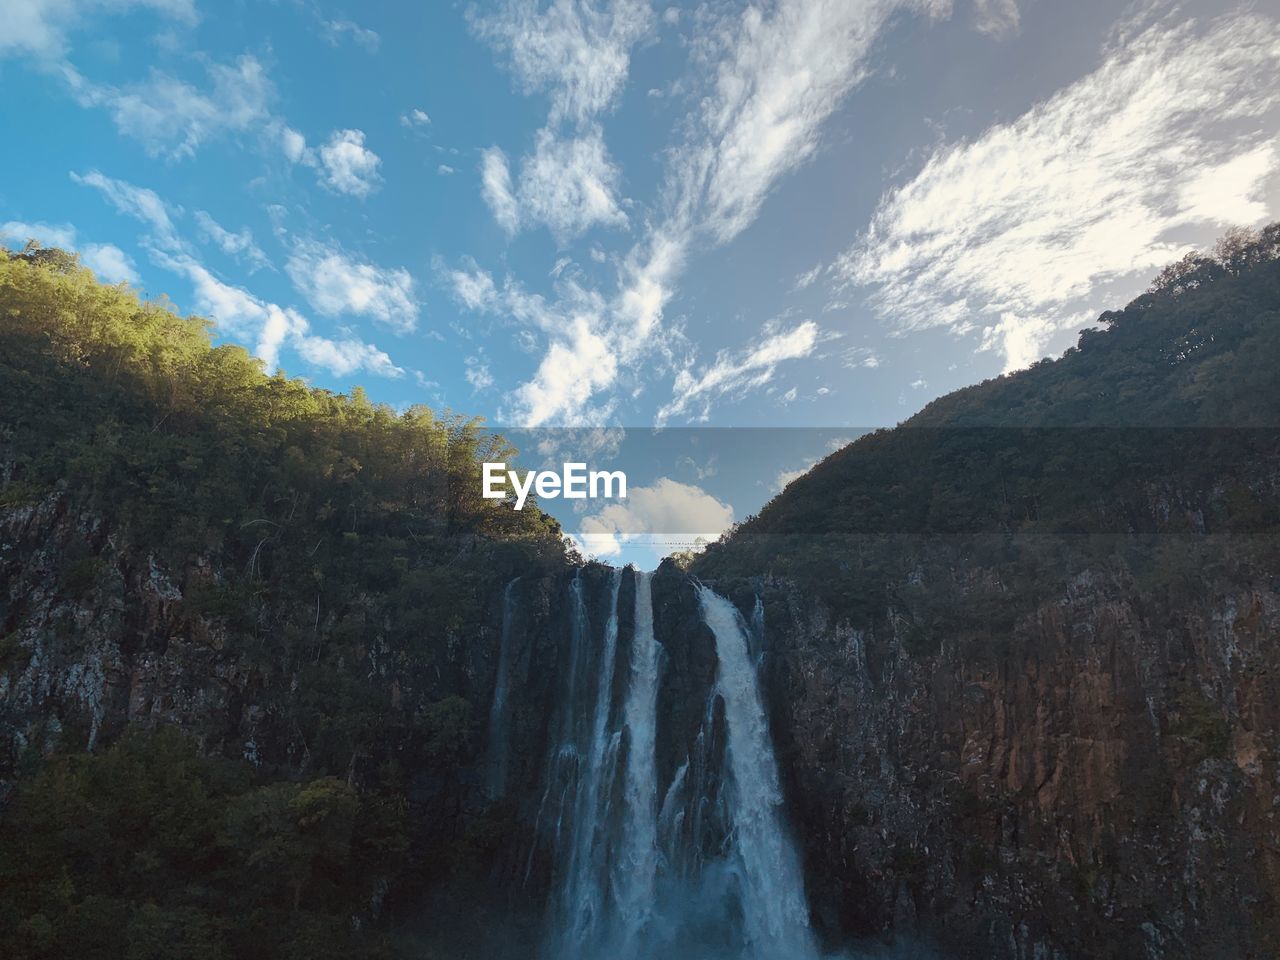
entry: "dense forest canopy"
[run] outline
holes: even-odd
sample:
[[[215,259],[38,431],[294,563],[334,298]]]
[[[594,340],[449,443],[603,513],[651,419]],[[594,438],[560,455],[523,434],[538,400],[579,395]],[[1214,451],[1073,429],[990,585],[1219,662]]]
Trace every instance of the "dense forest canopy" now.
[[[142,301],[130,287],[102,285],[71,253],[32,245],[0,260],[0,395],[5,411],[2,440],[10,455],[3,496],[8,505],[35,499],[56,486],[104,494],[97,506],[163,537],[171,552],[206,549],[250,521],[281,523],[281,506],[292,524],[303,518],[344,532],[367,533],[389,519],[402,537],[468,532],[507,540],[559,544],[555,522],[534,509],[517,513],[480,497],[480,462],[510,459],[516,451],[475,418],[437,414],[420,405],[401,413],[370,402],[360,387],[347,396],[308,386],[304,381],[265,373],[260,362],[237,345],[213,346],[208,320],[180,316],[164,301]]]

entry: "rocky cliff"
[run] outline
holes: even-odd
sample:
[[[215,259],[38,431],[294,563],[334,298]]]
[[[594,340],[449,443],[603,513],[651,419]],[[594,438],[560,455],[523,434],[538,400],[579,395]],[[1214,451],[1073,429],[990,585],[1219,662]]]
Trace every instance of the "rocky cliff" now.
[[[804,840],[815,917],[830,934],[890,938],[923,934],[956,957],[1240,958],[1274,956],[1280,948],[1280,795],[1277,791],[1280,700],[1276,695],[1280,598],[1274,576],[1217,575],[1195,596],[1155,595],[1114,567],[1080,570],[1006,630],[942,635],[926,649],[910,638],[915,613],[908,599],[872,630],[834,621],[821,603],[781,584],[758,584],[769,602],[767,674],[773,717],[799,834]],[[915,589],[927,590],[935,577],[977,581],[994,574],[952,555],[922,567]]]

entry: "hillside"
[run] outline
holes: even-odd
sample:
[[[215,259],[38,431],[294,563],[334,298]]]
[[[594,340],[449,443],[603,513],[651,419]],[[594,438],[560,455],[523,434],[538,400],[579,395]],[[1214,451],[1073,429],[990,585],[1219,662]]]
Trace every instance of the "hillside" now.
[[[1149,291],[1119,311],[1106,311],[1063,357],[941,397],[895,429],[868,434],[815,466],[695,562],[693,572],[710,579],[766,571],[804,581],[838,608],[854,610],[882,587],[828,577],[831,563],[843,563],[842,544],[854,536],[863,549],[871,536],[1039,535],[1273,532],[1280,518],[1267,463],[1274,462],[1280,413],[1280,224],[1255,235],[1236,233],[1224,239],[1213,256],[1191,255],[1163,271]],[[1152,497],[1162,487],[1203,493],[1203,499],[1169,511],[1151,511]]]
[[[416,407],[400,415],[355,393],[343,397],[264,370],[241,347],[211,344],[209,324],[95,279],[70,254],[35,247],[0,259],[0,804],[0,921],[7,957],[158,956],[217,957],[389,956],[397,904],[413,905],[443,878],[483,870],[483,808],[464,790],[487,705],[492,599],[517,570],[530,577],[566,566],[558,526],[536,509],[516,513],[479,498],[478,462],[504,455],[507,445],[477,422]],[[424,940],[404,948],[421,957]]]
[[[823,461],[694,562],[690,570],[747,610],[759,596],[770,641],[762,663],[774,732],[806,861],[814,913],[846,935],[896,940],[904,930],[925,931],[956,957],[1156,957],[1237,960],[1280,952],[1280,812],[1273,786],[1280,764],[1280,378],[1280,226],[1256,235],[1229,235],[1213,257],[1190,257],[1164,271],[1147,294],[1102,318],[1065,357],[940,398],[900,427],[866,436]]]
[[[580,894],[603,903],[642,822],[653,826],[649,877],[666,885],[637,914],[693,919],[686,935],[744,936],[736,849],[800,848],[787,894],[793,922],[830,952],[869,940],[892,956],[911,956],[920,941],[952,959],[1236,960],[1280,952],[1280,805],[1280,648],[1280,226],[1177,263],[1064,357],[942,398],[899,427],[870,435],[829,457],[684,569],[671,561],[649,578],[567,555],[556,523],[535,509],[515,512],[479,498],[478,463],[510,453],[481,423],[417,407],[402,413],[266,372],[239,347],[213,344],[207,323],[94,280],[68,253],[33,248],[0,260],[0,925],[13,958],[524,958],[548,934],[578,929]],[[756,774],[744,793],[735,769],[746,731]],[[758,909],[774,901],[770,862],[756,865]],[[723,649],[734,653],[734,704],[725,697]]]

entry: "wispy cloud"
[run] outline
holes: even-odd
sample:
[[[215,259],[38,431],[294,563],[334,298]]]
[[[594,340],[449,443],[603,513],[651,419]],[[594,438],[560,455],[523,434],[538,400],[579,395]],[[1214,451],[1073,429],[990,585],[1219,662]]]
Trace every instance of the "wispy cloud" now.
[[[1003,352],[1008,370],[1033,362],[1062,323],[1075,324],[1099,287],[1123,280],[1133,285],[1187,249],[1187,230],[1218,230],[1232,222],[1255,222],[1276,214],[1263,189],[1280,171],[1280,22],[1260,15],[1239,13],[1212,22],[1152,27],[1109,52],[1100,68],[1009,123],[994,126],[974,141],[940,148],[912,180],[884,197],[868,230],[833,267],[840,284],[876,286],[870,302],[887,323],[908,330],[942,325],[961,332],[981,326],[984,347]]]
[[[488,363],[480,356],[470,356],[464,361],[465,373],[465,378],[474,390],[478,392],[486,390],[493,386],[495,382]]]
[[[560,243],[578,236],[594,226],[624,226],[628,221],[615,196],[619,177],[618,170],[608,157],[601,128],[592,124],[581,135],[564,137],[546,129],[539,131],[533,152],[522,161],[518,185],[514,189],[505,155],[495,147],[482,154],[482,193],[496,220],[509,235],[526,226],[546,226]]]
[[[309,363],[326,370],[335,376],[345,376],[359,372],[394,378],[402,377],[405,371],[394,364],[386,353],[372,345],[353,338],[333,339],[312,334],[308,320],[292,307],[283,307],[255,296],[242,287],[224,283],[190,255],[156,252],[157,261],[167,269],[186,276],[193,285],[198,310],[211,318],[223,329],[235,337],[252,341],[254,353],[270,372],[279,368],[280,351],[287,344]]]
[[[191,245],[179,235],[169,211],[179,212],[151,190],[92,171],[84,175],[70,174],[74,181],[97,189],[120,212],[135,219],[148,228],[141,241],[157,265],[187,278],[193,286],[196,307],[234,338],[252,343],[252,351],[270,371],[278,367],[282,347],[289,346],[308,362],[339,377],[361,371],[384,377],[400,377],[405,373],[381,349],[353,337],[329,338],[313,334],[309,321],[293,307],[284,307],[256,296],[244,288],[224,282],[198,260]],[[298,270],[306,291],[335,314],[349,312],[367,314],[402,327],[406,319],[400,299],[406,284],[410,294],[413,283],[406,272],[386,272],[349,259],[335,249],[305,240],[296,245],[289,267]],[[329,264],[338,276],[324,277],[315,274]],[[407,301],[412,314],[409,324],[416,319],[416,305]],[[233,240],[238,236],[224,231]]]
[[[571,320],[567,329],[556,334],[531,380],[519,386],[514,394],[511,419],[532,426],[547,424],[570,415],[577,424],[603,423],[612,412],[612,406],[608,404],[592,407],[588,404],[596,393],[613,385],[617,376],[619,362],[610,342],[596,330],[590,315],[580,314]]]
[[[473,311],[489,311],[498,301],[498,292],[492,276],[480,268],[472,261],[468,260],[462,268],[446,268],[441,260],[437,262],[436,267],[446,285],[460,304]]]
[[[1006,37],[1017,32],[1020,26],[1021,18],[1017,0],[974,0],[974,22],[978,31],[998,39]]]
[[[750,7],[744,14],[725,19],[711,39],[726,52],[716,69],[713,93],[703,104],[699,135],[683,153],[680,174],[686,189],[685,203],[698,205],[697,218],[721,243],[734,237],[753,221],[770,190],[782,176],[809,160],[819,145],[821,126],[855,85],[867,75],[867,53],[890,16],[901,9],[940,13],[950,8],[945,0],[878,0],[855,3],[844,0],[780,0],[768,7]]]
[[[425,111],[419,108],[415,108],[408,111],[400,116],[400,126],[411,129],[424,127],[431,124],[431,118]]]
[[[211,84],[205,90],[167,73],[155,69],[144,82],[120,86],[93,83],[67,64],[60,71],[81,106],[106,108],[120,133],[140,141],[151,155],[184,158],[194,155],[202,144],[229,133],[239,133],[255,128],[267,120],[274,90],[263,66],[254,56],[244,55],[229,65],[208,61],[204,64]]]
[[[347,315],[368,317],[401,333],[412,331],[416,326],[419,314],[413,277],[405,268],[384,268],[349,254],[337,245],[311,240],[300,240],[294,246],[284,267],[295,287],[319,314],[332,317]]]
[[[866,59],[876,35],[897,10],[943,13],[950,5],[943,0],[775,0],[744,11],[709,17],[699,43],[710,81],[693,101],[696,110],[681,127],[683,140],[669,151],[663,206],[630,252],[619,258],[618,287],[612,296],[570,288],[571,303],[554,305],[551,311],[574,319],[552,335],[536,375],[518,391],[520,421],[531,424],[599,419],[613,404],[597,397],[615,386],[620,365],[634,366],[648,351],[670,349],[670,337],[661,336],[662,319],[692,250],[701,243],[726,244],[750,225],[776,182],[808,160],[819,146],[821,125],[866,74]],[[532,3],[507,4],[500,27],[481,19],[480,31],[506,52],[525,87],[551,95],[553,119],[572,117],[584,122],[609,105],[626,80],[628,48],[607,42],[597,51],[601,21],[578,27],[578,18],[596,8],[564,1],[540,15]],[[677,378],[673,399],[663,409],[664,419],[695,411],[705,417],[714,398],[733,391],[717,388],[718,377],[729,374],[721,365],[746,362],[722,356],[700,376],[687,367]],[[498,220],[512,234],[520,225],[520,198],[504,155],[496,149],[486,152],[482,165],[485,194]],[[611,35],[632,42],[649,27],[650,13],[644,4],[614,4],[608,9],[630,26]],[[773,368],[766,364],[740,380],[743,387],[768,380]],[[554,373],[565,366],[588,372],[585,381],[572,382]],[[583,54],[581,64],[561,53],[567,48]],[[816,341],[816,325],[805,325]]]
[[[156,245],[166,249],[175,250],[183,246],[170,215],[170,208],[154,191],[120,180],[108,177],[96,170],[92,170],[82,175],[71,172],[70,177],[76,183],[96,189],[108,200],[117,211],[141,222],[150,228],[149,236]]]
[[[509,236],[518,232],[520,221],[519,204],[514,194],[508,161],[504,152],[496,146],[481,151],[481,192],[496,221]]]
[[[263,268],[271,268],[271,263],[265,252],[255,243],[251,231],[246,227],[237,232],[229,231],[220,224],[206,211],[200,210],[195,212],[194,217],[203,236],[228,255],[246,264],[251,273]]]
[[[325,38],[331,45],[337,47],[343,40],[349,40],[370,53],[377,53],[382,39],[379,34],[348,19],[322,20],[321,25]]]
[[[672,417],[690,415],[695,419],[705,419],[714,400],[720,396],[738,394],[770,382],[780,362],[810,356],[818,341],[818,327],[811,321],[805,321],[790,330],[771,334],[739,355],[721,352],[713,363],[695,375],[688,367],[677,374],[673,389],[673,397],[657,414],[657,424],[662,425]]]
[[[137,284],[140,280],[132,259],[116,245],[85,242],[79,241],[76,228],[69,224],[28,223],[15,221],[9,221],[0,226],[0,236],[14,243],[21,244],[33,239],[47,247],[55,247],[78,253],[82,264],[90,268],[100,280],[111,284],[123,282]]]
[[[0,20],[5,26],[0,32],[0,57],[10,54],[21,53],[51,60],[64,56],[70,33],[83,27],[93,13],[123,13],[132,10],[149,10],[182,23],[193,24],[197,19],[194,0],[100,0],[94,3],[77,3],[66,0],[0,0]]]
[[[510,68],[526,92],[547,94],[551,100],[550,123],[564,120],[585,121],[611,106],[628,76],[631,48],[650,28],[653,18],[648,0],[555,0],[544,10],[533,0],[508,0],[491,12],[470,14],[474,30],[507,58]]]

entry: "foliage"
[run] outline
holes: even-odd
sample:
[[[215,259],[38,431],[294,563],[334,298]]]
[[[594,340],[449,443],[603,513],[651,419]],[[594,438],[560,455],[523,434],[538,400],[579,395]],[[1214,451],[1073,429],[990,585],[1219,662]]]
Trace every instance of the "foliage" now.
[[[0,839],[0,928],[6,929],[6,956],[18,960],[58,957],[144,958],[371,957],[390,955],[381,935],[362,936],[349,920],[369,905],[378,885],[397,865],[386,843],[387,825],[374,797],[363,798],[343,781],[325,777],[303,782],[257,783],[248,765],[202,756],[193,741],[171,727],[153,733],[133,732],[99,755],[59,756],[20,788],[5,813]],[[390,828],[403,841],[406,835],[402,820]]]
[[[88,606],[120,591],[130,570],[159,571],[181,594],[166,611],[165,634],[214,650],[209,669],[242,678],[256,714],[251,769],[239,759],[248,750],[237,719],[206,709],[190,722],[202,749],[172,734],[118,736],[119,724],[102,728],[96,755],[55,756],[28,778],[37,747],[0,760],[0,775],[27,777],[0,812],[0,921],[6,957],[354,957],[383,955],[385,935],[474,853],[485,810],[465,789],[480,709],[468,674],[467,643],[493,627],[490,599],[510,577],[567,562],[559,525],[535,508],[517,512],[480,496],[479,463],[517,453],[480,421],[416,406],[402,413],[372,403],[359,388],[344,396],[265,370],[242,348],[212,341],[210,324],[120,286],[101,285],[71,254],[31,245],[20,254],[0,254],[0,512],[54,505],[91,533],[47,553],[58,600]],[[19,642],[26,605],[0,595],[0,671],[12,677],[27,667],[30,652]],[[0,576],[19,576],[28,546],[0,556]],[[82,745],[81,716],[59,716],[65,743]],[[73,647],[81,626],[68,620],[63,646]],[[405,951],[420,956],[426,948],[416,939]]]

